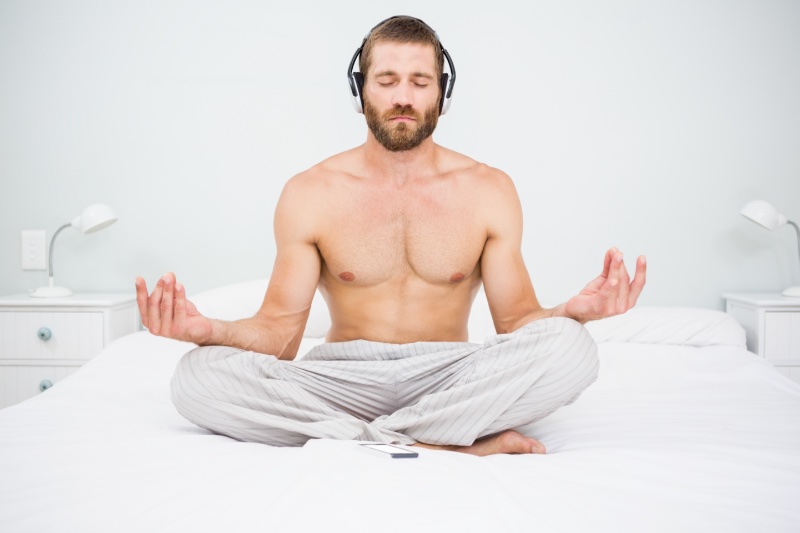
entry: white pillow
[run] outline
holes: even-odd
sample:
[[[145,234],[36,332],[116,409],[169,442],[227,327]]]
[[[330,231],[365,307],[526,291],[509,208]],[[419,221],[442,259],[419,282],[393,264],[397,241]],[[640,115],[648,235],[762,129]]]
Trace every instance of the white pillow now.
[[[587,323],[586,327],[596,342],[621,342],[699,346],[726,345],[746,347],[745,330],[732,316],[722,312],[703,308],[671,307],[637,307],[624,314]]]
[[[261,306],[267,289],[268,278],[230,284],[203,292],[187,298],[194,303],[202,314],[211,318],[230,321],[252,317]],[[326,303],[317,290],[313,299],[310,313],[304,333],[304,337],[324,337],[330,327],[330,320]]]

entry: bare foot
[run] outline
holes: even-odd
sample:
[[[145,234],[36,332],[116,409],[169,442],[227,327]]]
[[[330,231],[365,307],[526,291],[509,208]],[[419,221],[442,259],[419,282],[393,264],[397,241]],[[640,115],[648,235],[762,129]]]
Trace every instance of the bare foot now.
[[[468,446],[440,445],[433,445],[422,443],[417,443],[414,445],[431,449],[437,449],[461,452],[479,456],[485,456],[495,454],[524,454],[528,453],[545,454],[546,450],[543,444],[537,440],[530,437],[527,437],[514,430],[507,430],[507,431],[488,437],[483,438]]]

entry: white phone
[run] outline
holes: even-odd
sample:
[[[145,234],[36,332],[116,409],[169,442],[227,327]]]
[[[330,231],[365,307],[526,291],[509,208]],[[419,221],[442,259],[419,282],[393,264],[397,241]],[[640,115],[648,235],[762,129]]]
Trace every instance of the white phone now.
[[[386,454],[393,458],[417,458],[418,454],[417,452],[389,444],[380,444],[360,444],[360,446],[368,449]]]

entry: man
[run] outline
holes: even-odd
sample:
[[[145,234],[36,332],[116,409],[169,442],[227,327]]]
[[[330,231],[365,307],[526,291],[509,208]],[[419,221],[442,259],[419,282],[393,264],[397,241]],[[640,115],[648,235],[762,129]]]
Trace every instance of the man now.
[[[278,445],[301,445],[310,438],[370,440],[456,450],[481,455],[497,453],[545,453],[542,443],[515,430],[571,402],[597,378],[596,346],[580,323],[625,312],[634,305],[645,283],[645,258],[639,257],[631,282],[619,250],[607,251],[602,273],[578,295],[552,310],[540,307],[521,255],[522,211],[514,185],[506,174],[435,144],[431,137],[443,105],[443,49],[434,32],[420,20],[394,16],[375,27],[360,49],[363,107],[369,129],[365,144],[331,157],[288,181],[277,204],[274,225],[277,250],[275,264],[262,307],[252,318],[229,323],[200,316],[171,272],[160,279],[149,297],[144,279],[136,278],[137,297],[143,323],[152,333],[201,345],[184,356],[173,379],[173,400],[180,413],[198,425],[238,439]],[[294,362],[314,293],[318,288],[327,302],[332,323],[324,344]],[[467,323],[472,302],[482,282],[497,332],[482,345],[468,343]]]

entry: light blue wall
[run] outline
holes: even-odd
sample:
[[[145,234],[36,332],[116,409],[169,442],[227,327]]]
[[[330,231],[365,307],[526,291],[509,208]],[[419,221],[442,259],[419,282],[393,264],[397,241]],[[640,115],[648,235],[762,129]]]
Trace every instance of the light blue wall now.
[[[789,227],[770,233],[742,219],[737,210],[753,197],[770,200],[793,220],[800,220],[800,1],[638,1],[473,2],[409,0],[400,11],[420,17],[436,28],[459,69],[453,105],[435,135],[437,142],[504,170],[515,179],[526,212],[524,253],[541,301],[551,305],[568,298],[599,272],[605,248],[616,244],[631,258],[646,253],[651,269],[643,304],[721,307],[723,290],[779,290],[800,280],[794,232]],[[364,119],[351,110],[345,82],[346,63],[370,26],[400,10],[396,2],[307,2],[181,1],[4,0],[0,2],[0,294],[22,292],[45,283],[47,273],[20,270],[20,230],[54,230],[93,202],[108,202],[120,215],[119,223],[93,236],[64,231],[56,244],[56,282],[82,291],[128,291],[136,274],[152,280],[173,269],[192,293],[230,282],[265,276],[273,262],[272,210],[286,179],[329,155],[361,143],[365,137]]]

